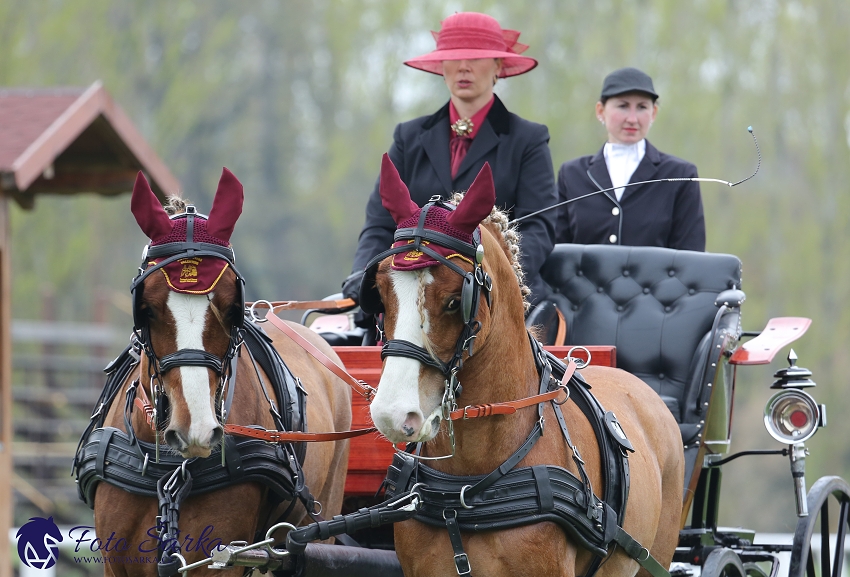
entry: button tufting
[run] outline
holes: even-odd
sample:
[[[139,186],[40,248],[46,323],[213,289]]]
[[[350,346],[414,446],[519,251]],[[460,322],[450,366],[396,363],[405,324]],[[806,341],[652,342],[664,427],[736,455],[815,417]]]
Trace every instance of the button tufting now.
[[[617,310],[618,312],[622,312],[624,308],[622,305],[618,305],[617,308]]]
[[[649,294],[650,292],[650,288],[648,287],[644,287],[643,289],[643,293],[645,294]]]
[[[597,291],[598,293],[602,293],[604,292],[604,288],[600,286],[601,287],[597,287]]]
[[[670,269],[669,271],[668,269],[668,276],[675,276],[676,273],[674,269]]]
[[[665,309],[664,307],[665,312],[670,312],[672,309],[673,308],[669,306],[665,306]]]
[[[692,288],[688,291],[689,296],[690,295],[692,295],[696,293],[696,290]]]
[[[578,270],[576,273],[577,276],[583,276],[583,272],[582,270]]]
[[[628,270],[624,270],[622,274],[622,276],[627,277],[631,274],[630,273]]]
[[[578,305],[572,305],[572,310],[574,311],[578,311],[579,307]]]

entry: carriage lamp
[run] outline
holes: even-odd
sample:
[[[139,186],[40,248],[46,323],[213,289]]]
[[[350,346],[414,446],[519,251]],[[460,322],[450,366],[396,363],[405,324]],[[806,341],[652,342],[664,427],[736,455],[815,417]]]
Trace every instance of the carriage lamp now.
[[[825,407],[816,403],[812,396],[802,389],[817,386],[811,379],[812,373],[808,369],[796,366],[797,356],[792,348],[787,358],[789,366],[779,370],[774,374],[775,380],[771,388],[780,390],[768,400],[764,413],[764,421],[768,433],[779,442],[792,445],[803,442],[811,438],[820,426],[825,426],[826,422]]]
[[[764,413],[764,423],[769,434],[778,441],[790,446],[787,449],[794,486],[797,513],[798,517],[808,517],[805,476],[805,457],[809,452],[803,443],[813,436],[819,427],[826,425],[826,413],[824,405],[818,405],[812,396],[802,389],[815,387],[810,370],[796,366],[797,356],[792,348],[787,358],[789,366],[774,373],[775,381],[770,387],[779,391],[768,400]]]
[[[812,437],[817,430],[821,421],[820,408],[811,395],[801,390],[787,389],[774,394],[768,402],[765,408],[764,422],[768,433],[775,439],[785,444],[795,444],[803,442]]]

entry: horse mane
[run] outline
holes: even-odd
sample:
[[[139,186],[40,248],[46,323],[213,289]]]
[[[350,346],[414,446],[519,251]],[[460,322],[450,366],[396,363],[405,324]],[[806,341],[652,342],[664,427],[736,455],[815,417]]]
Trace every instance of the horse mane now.
[[[188,200],[176,195],[170,195],[166,197],[166,202],[163,208],[168,216],[172,216],[184,213],[187,205],[192,204]]]
[[[520,240],[521,236],[516,225],[510,224],[508,214],[500,209],[496,206],[494,206],[489,216],[485,218],[482,224],[492,224],[495,229],[499,232],[502,240],[507,249],[506,253],[517,279],[522,297],[525,309],[528,310],[530,305],[527,299],[531,292],[530,288],[525,284],[524,279],[525,275],[522,269],[519,258],[521,253],[520,248]],[[450,201],[456,205],[463,199],[464,192],[455,192]]]

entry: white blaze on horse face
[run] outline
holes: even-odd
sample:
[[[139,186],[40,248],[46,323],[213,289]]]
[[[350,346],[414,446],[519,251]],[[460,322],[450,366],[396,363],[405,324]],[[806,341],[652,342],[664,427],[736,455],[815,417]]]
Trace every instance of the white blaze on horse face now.
[[[381,433],[394,442],[416,442],[433,438],[432,430],[435,420],[439,418],[439,398],[437,398],[437,406],[426,418],[420,405],[420,372],[422,365],[416,360],[404,357],[390,356],[385,360],[377,394],[371,405],[372,420]],[[429,330],[428,312],[424,311],[424,324],[420,315],[420,306],[418,302],[420,275],[424,275],[422,281],[427,285],[434,281],[430,272],[426,269],[421,271],[390,271],[390,277],[398,308],[393,337],[424,347],[424,336]]]
[[[182,392],[190,417],[190,423],[187,440],[190,445],[198,445],[208,447],[212,432],[218,426],[211,400],[211,386],[208,369],[204,367],[188,366],[179,366],[182,385]],[[166,304],[175,321],[177,349],[195,349],[204,350],[203,336],[209,304],[208,295],[191,295],[171,291]]]

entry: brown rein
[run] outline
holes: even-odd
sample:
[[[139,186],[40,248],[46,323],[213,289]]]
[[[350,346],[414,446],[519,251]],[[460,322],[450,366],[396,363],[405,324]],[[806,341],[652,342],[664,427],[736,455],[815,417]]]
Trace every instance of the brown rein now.
[[[347,299],[333,300],[291,301],[263,301],[249,302],[245,303],[248,308],[269,308],[269,306],[260,306],[263,305],[271,305],[270,311],[279,310],[302,310],[317,309],[321,310],[344,309],[354,307],[356,304],[353,299]]]
[[[549,392],[514,401],[467,406],[449,413],[450,420],[465,420],[496,415],[511,415],[519,409],[554,400],[562,393],[566,396],[559,404],[563,404],[570,397],[566,385],[577,368],[576,362],[570,359],[559,387]],[[225,424],[223,433],[264,440],[274,443],[338,441],[368,434],[377,431],[374,427],[347,431],[322,433],[294,432],[260,429],[241,425]],[[264,318],[291,339],[369,402],[373,400],[376,390],[362,381],[356,379],[281,319],[270,309]],[[154,409],[143,385],[140,382],[134,404],[144,412],[146,422],[154,429],[153,418]],[[329,303],[341,301],[300,301]]]

